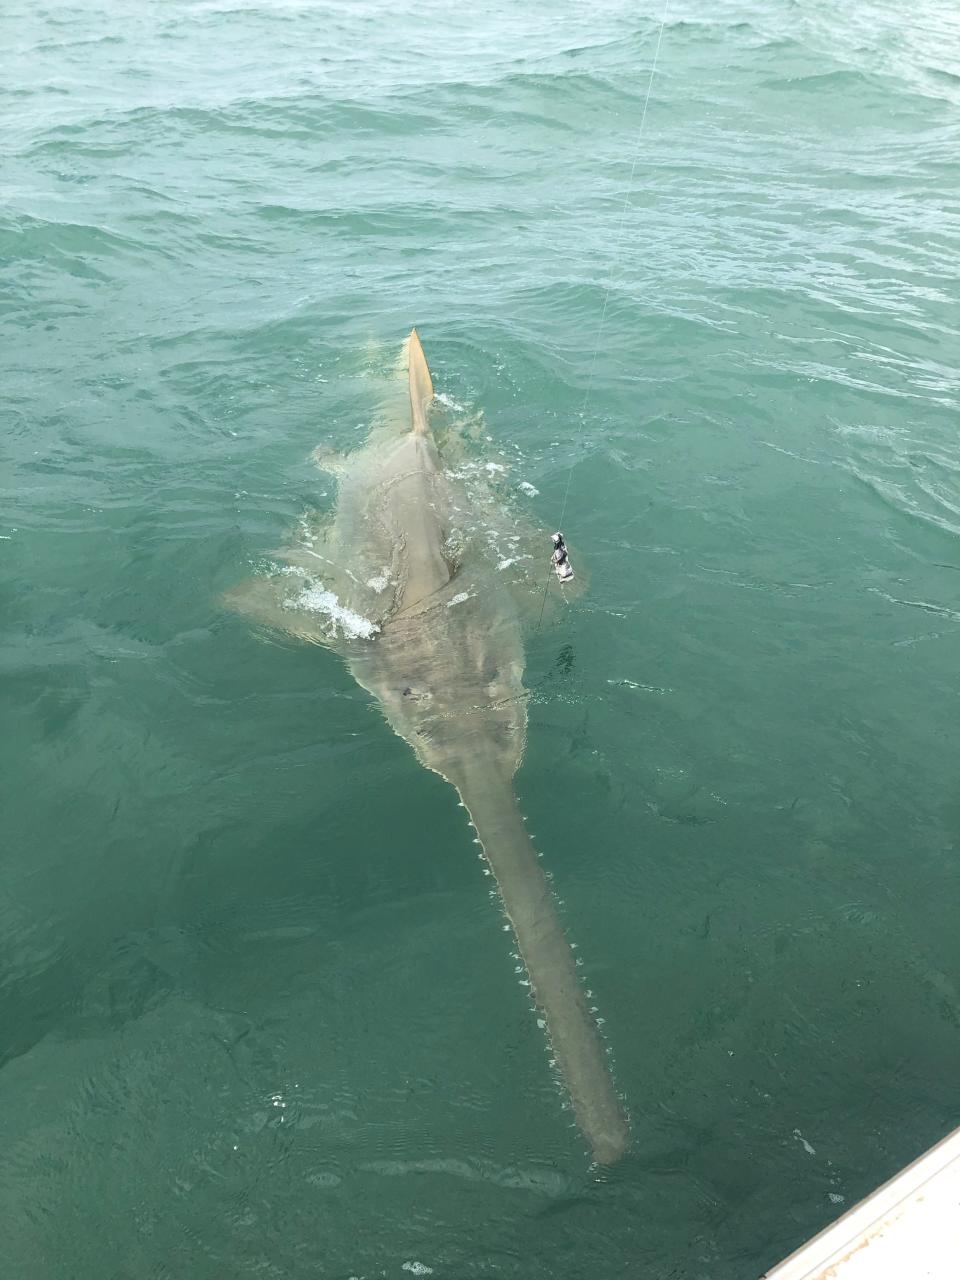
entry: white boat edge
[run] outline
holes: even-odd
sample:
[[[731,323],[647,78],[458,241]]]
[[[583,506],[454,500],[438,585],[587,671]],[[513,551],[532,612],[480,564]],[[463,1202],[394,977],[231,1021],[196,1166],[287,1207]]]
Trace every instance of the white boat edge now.
[[[765,1280],[955,1280],[960,1273],[960,1132],[959,1127],[763,1276]]]

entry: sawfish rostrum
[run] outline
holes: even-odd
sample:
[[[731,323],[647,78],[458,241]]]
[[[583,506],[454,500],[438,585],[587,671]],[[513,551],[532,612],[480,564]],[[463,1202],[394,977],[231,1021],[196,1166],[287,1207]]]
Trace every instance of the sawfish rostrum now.
[[[318,464],[338,477],[338,502],[331,522],[314,526],[306,521],[297,543],[275,554],[276,570],[256,576],[226,594],[229,606],[265,624],[337,650],[357,682],[377,699],[392,729],[410,744],[421,763],[453,784],[466,807],[496,881],[581,1130],[597,1162],[614,1163],[628,1146],[628,1125],[610,1075],[603,1047],[547,882],[517,806],[512,781],[523,755],[527,722],[521,625],[510,583],[512,558],[495,555],[481,533],[486,517],[458,470],[443,465],[428,419],[434,388],[416,330],[404,344],[404,360],[365,447],[343,458],[317,454]]]

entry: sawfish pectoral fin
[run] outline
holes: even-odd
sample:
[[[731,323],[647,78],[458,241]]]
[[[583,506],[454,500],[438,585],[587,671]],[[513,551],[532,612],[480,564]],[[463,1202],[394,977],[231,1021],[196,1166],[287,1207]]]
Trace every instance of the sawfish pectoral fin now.
[[[291,545],[274,549],[266,554],[267,560],[272,563],[277,574],[287,576],[287,581],[277,577],[277,588],[289,599],[295,586],[302,588],[320,582],[340,600],[350,599],[359,583],[356,575],[345,566],[346,555],[336,535],[335,526],[328,516],[315,512],[308,512],[301,518],[297,538]],[[302,579],[298,582],[288,580],[298,576]]]
[[[297,588],[290,578],[271,575],[256,575],[246,579],[224,592],[220,599],[223,607],[246,617],[266,628],[283,633],[309,643],[330,645],[333,638],[330,634],[329,620],[296,607],[295,602]]]
[[[344,564],[343,552],[328,525],[304,519],[302,530],[305,541],[271,552],[264,570],[227,591],[222,598],[223,605],[266,626],[309,642],[337,647],[337,642],[370,641],[380,634],[382,619],[393,601],[389,566],[365,583]]]

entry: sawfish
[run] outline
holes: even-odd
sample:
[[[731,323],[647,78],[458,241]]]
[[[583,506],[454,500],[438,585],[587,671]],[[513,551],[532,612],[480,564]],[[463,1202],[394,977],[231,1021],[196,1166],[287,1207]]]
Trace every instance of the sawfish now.
[[[499,555],[491,550],[489,516],[461,472],[442,459],[430,421],[435,391],[417,331],[410,332],[378,419],[364,446],[344,456],[317,451],[317,464],[336,477],[338,493],[334,516],[326,522],[305,520],[293,544],[274,554],[272,567],[227,592],[225,604],[262,624],[338,651],[355,681],[378,701],[388,723],[413,749],[419,761],[456,788],[493,875],[579,1127],[596,1162],[611,1165],[625,1153],[629,1140],[628,1125],[572,952],[557,915],[554,898],[515,798],[513,782],[525,748],[527,719],[522,626],[509,570],[522,556]]]

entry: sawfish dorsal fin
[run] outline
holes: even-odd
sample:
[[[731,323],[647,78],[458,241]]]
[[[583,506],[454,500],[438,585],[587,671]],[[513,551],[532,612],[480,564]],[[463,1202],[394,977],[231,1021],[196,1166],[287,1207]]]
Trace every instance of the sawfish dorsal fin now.
[[[427,418],[427,410],[434,397],[432,380],[417,330],[413,328],[407,340],[407,361],[412,423],[412,429],[415,434],[425,435],[429,433]]]

